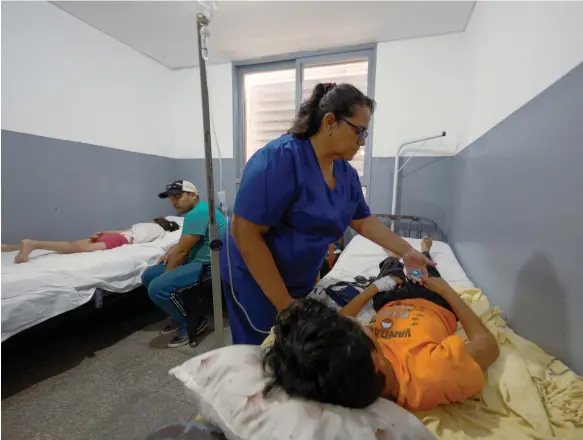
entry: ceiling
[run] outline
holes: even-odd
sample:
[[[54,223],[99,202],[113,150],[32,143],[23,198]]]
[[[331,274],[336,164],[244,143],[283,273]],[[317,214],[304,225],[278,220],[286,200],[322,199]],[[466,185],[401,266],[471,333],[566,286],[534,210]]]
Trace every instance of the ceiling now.
[[[326,49],[464,31],[471,15],[474,2],[404,1],[220,1],[209,28],[209,62],[239,61],[283,54]],[[198,60],[195,14],[202,9],[196,1],[53,1],[55,5],[114,38],[170,68],[196,67]]]

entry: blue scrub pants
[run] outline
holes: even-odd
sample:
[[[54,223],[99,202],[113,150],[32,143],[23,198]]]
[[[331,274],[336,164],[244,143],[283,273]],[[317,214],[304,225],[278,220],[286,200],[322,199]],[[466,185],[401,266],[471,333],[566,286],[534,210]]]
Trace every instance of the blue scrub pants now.
[[[150,299],[175,321],[181,325],[186,325],[186,313],[177,295],[199,282],[201,272],[203,269],[203,263],[192,261],[176,268],[169,272],[165,272],[166,268],[164,264],[159,264],[148,268],[142,275],[142,283],[146,286]],[[179,312],[181,308],[183,313]]]
[[[262,291],[235,292],[236,297],[244,308],[255,327],[264,332],[259,332],[252,327],[248,319],[242,309],[234,300],[230,284],[222,280],[222,286],[223,294],[227,305],[233,344],[237,344],[260,345],[268,335],[271,328],[275,322],[277,314],[277,310]]]

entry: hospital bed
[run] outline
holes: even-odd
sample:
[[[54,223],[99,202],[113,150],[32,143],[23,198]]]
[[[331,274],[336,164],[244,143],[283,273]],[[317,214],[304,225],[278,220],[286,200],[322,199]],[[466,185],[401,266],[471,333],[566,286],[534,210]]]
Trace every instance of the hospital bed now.
[[[415,248],[420,249],[421,238],[428,236],[432,237],[434,241],[431,251],[431,255],[444,279],[450,283],[456,290],[475,287],[464,271],[447,242],[447,236],[435,222],[427,218],[415,216],[378,214],[374,215],[389,226],[392,222],[395,226],[395,231]],[[354,282],[356,277],[364,277],[369,279],[378,275],[379,271],[379,263],[387,257],[387,253],[379,246],[360,235],[351,236],[349,243],[340,255],[336,263],[329,273],[320,280],[310,295],[322,300],[332,307],[339,307],[325,294],[325,289],[340,282]],[[366,321],[371,319],[374,313],[371,301],[359,315],[359,319]]]
[[[435,222],[418,216],[376,215],[380,220],[387,223],[395,222],[395,230],[418,250],[421,237],[428,235],[434,239],[431,254],[443,278],[448,281],[496,337],[500,347],[500,357],[488,370],[483,390],[478,396],[461,403],[446,405],[427,411],[421,411],[414,413],[438,440],[468,440],[478,438],[485,440],[518,439],[522,440],[583,439],[583,380],[572,372],[567,366],[509,328],[502,316],[499,308],[491,306],[488,300],[468,277],[447,242],[447,237]],[[375,277],[379,271],[379,263],[388,256],[383,249],[362,236],[355,236],[348,243],[332,269],[315,287],[310,295],[326,302],[336,309],[340,307],[326,294],[325,287],[340,282],[352,282],[357,277]],[[181,379],[192,393],[199,381],[199,391],[194,391],[198,402],[204,401],[198,423],[209,424],[203,417],[217,418],[204,405],[212,407],[212,399],[217,395],[202,397],[205,389],[200,381],[207,367],[202,369],[195,366],[197,358],[193,358],[192,372]],[[375,313],[370,302],[357,318],[367,322]],[[193,439],[209,438],[207,430],[194,428],[191,433]],[[225,402],[237,402],[245,397],[237,391],[223,397]],[[250,410],[240,408],[242,420],[251,420],[260,426]],[[224,365],[217,369],[217,383],[227,379]],[[228,426],[234,426],[235,415],[222,421]],[[214,439],[227,439],[219,431],[213,430]],[[459,324],[456,334],[465,339],[466,335]],[[240,365],[237,361],[232,371],[241,371]],[[198,362],[210,362],[212,355]],[[277,402],[263,405],[277,406]],[[259,414],[266,414],[264,407]],[[326,436],[321,434],[320,439],[325,440]],[[224,389],[232,390],[231,384]],[[184,373],[192,367],[185,367]],[[308,416],[307,423],[313,423]],[[226,413],[221,412],[223,419]]]
[[[78,254],[63,255],[45,251],[34,251],[31,255],[29,262],[22,264],[13,264],[15,252],[2,253],[1,281],[2,341],[26,329],[88,303],[93,299],[98,308],[104,295],[129,292],[141,285],[141,275],[146,268],[155,263],[164,254],[167,249],[178,241],[181,231],[169,232],[160,240],[150,243],[129,245],[109,250]],[[183,219],[179,217],[166,217],[182,226]]]
[[[428,235],[435,239],[430,253],[442,277],[459,293],[497,338],[501,351],[499,359],[489,368],[484,389],[477,398],[458,404],[449,405],[416,414],[438,439],[463,439],[480,438],[484,440],[503,439],[583,439],[583,379],[577,376],[562,362],[546,353],[535,344],[516,334],[506,323],[499,308],[491,306],[487,298],[470,280],[448,244],[446,236],[435,222],[421,217],[394,215],[376,215],[385,223],[395,222],[395,230],[418,250],[422,236]],[[323,300],[333,307],[340,308],[325,293],[325,287],[341,282],[353,282],[357,276],[371,277],[378,276],[379,264],[387,255],[383,249],[362,236],[355,236],[350,241],[331,270],[317,285],[311,295]],[[357,317],[360,321],[369,322],[375,311],[370,302]],[[465,334],[458,323],[457,334],[464,338]]]

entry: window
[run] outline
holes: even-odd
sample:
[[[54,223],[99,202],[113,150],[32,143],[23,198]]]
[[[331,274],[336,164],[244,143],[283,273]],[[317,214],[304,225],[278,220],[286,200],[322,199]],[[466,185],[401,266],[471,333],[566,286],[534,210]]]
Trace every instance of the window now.
[[[304,66],[302,74],[303,81],[302,86],[302,101],[308,98],[316,84],[324,82],[345,83],[350,83],[360,89],[363,93],[368,94],[368,59],[360,61],[340,63],[327,65]],[[366,146],[360,149],[357,155],[351,162],[352,166],[357,170],[361,179],[364,175]]]
[[[259,149],[288,130],[295,115],[295,68],[262,72],[251,72],[243,76],[244,96],[244,117],[245,125],[244,156],[245,162]]]
[[[235,114],[237,125],[237,143],[236,152],[239,171],[242,171],[247,160],[259,149],[288,130],[302,101],[308,98],[314,86],[322,82],[349,83],[353,84],[366,94],[373,97],[374,61],[374,49],[298,58],[276,63],[246,65],[237,67],[238,95],[239,107]],[[370,144],[372,136],[369,136],[365,145],[351,163],[360,175],[364,193],[366,198],[366,188],[370,179]]]

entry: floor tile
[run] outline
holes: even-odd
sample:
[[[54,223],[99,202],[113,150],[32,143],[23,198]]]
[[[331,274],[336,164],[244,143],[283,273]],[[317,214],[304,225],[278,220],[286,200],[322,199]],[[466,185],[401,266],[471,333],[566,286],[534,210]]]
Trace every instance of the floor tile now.
[[[103,350],[96,354],[96,356],[81,363],[75,370],[82,371],[86,373],[93,374],[98,373],[109,377],[115,379],[137,366],[142,364],[156,355],[156,352],[146,345],[138,343],[129,339],[124,339],[116,344]]]
[[[17,428],[5,428],[3,421],[2,425],[1,436],[6,439],[13,440],[65,440],[45,432],[38,432],[31,429],[25,426],[21,426]]]
[[[128,440],[132,439],[141,440],[145,440],[148,434],[152,432],[159,427],[169,423],[190,418],[198,411],[194,406],[183,401],[161,393],[152,393],[138,402],[125,412],[113,417],[107,418],[101,421],[102,432],[104,433],[103,439],[112,440]],[[98,430],[99,426],[94,429]]]
[[[77,420],[72,414],[76,414],[76,409],[80,402],[92,402],[91,389],[100,388],[105,393],[115,393],[115,384],[106,378],[90,374],[65,373],[59,376],[38,384],[8,399],[2,400],[2,427],[11,430],[23,425],[34,431],[59,436],[58,429],[62,427],[68,429],[62,432],[64,438],[70,438],[67,434]]]
[[[212,326],[196,348],[167,349],[167,342],[173,335],[160,336],[159,331],[167,322],[156,308],[135,297],[127,302],[107,309],[94,311],[78,318],[41,329],[32,329],[3,344],[2,375],[2,435],[9,440],[87,440],[144,439],[157,428],[167,423],[193,418],[197,411],[183,385],[167,373],[170,369],[197,355],[215,348]],[[231,341],[228,327],[225,332],[225,341]]]
[[[51,433],[69,440],[86,440],[103,438],[103,421],[116,419],[121,414],[131,414],[135,409],[137,403],[145,398],[151,393],[147,390],[137,388],[123,387],[116,383],[113,387],[100,389],[96,388],[88,389],[88,396],[77,401],[74,406],[70,407],[57,426],[46,427]]]
[[[135,366],[125,372],[116,379],[117,382],[126,387],[137,387],[151,391],[157,391],[164,387],[168,382],[170,377],[168,371],[189,359],[189,356],[181,352],[178,352],[171,349],[157,352],[154,356]]]

